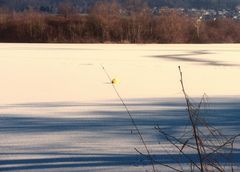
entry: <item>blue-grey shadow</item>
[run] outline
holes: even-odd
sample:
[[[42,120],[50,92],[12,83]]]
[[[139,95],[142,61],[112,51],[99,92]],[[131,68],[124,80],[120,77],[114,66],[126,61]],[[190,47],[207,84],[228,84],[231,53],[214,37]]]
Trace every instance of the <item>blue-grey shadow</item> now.
[[[6,171],[29,170],[41,170],[48,169],[71,168],[92,167],[96,168],[103,167],[107,167],[112,166],[110,167],[119,166],[117,167],[126,166],[131,166],[133,165],[138,166],[147,165],[151,165],[152,162],[138,154],[89,154],[87,155],[82,155],[70,157],[45,158],[32,159],[0,160],[0,164],[0,171]],[[164,154],[158,155],[152,154],[156,164],[176,164],[176,159],[178,159],[181,164],[189,164],[189,158],[197,162],[197,155],[193,154],[187,154],[188,159],[184,156],[177,154],[171,154],[171,156]],[[231,163],[236,164],[240,164],[240,153],[235,153],[237,154],[232,154],[231,160],[232,159]],[[218,162],[224,163],[228,163],[228,161],[220,156],[215,159],[218,159]],[[7,166],[5,167],[1,167],[2,166]]]
[[[189,62],[202,65],[212,66],[216,66],[233,67],[238,67],[240,66],[239,64],[227,63],[220,61],[216,60],[212,60],[205,58],[204,57],[200,58],[195,57],[195,56],[208,54],[213,54],[207,51],[193,51],[188,53],[183,54],[179,54],[163,55],[159,55],[147,56],[150,57],[157,58],[165,60],[175,61],[182,62]]]
[[[85,104],[74,102],[33,103],[3,106],[0,108],[40,108],[81,108],[83,106],[89,106],[89,110],[86,114],[80,110],[79,111],[59,112],[65,118],[57,117],[41,117],[32,115],[30,118],[28,115],[11,113],[0,116],[0,134],[8,134],[29,133],[33,134],[57,132],[66,132],[70,131],[79,132],[83,131],[92,132],[111,132],[117,137],[122,137],[126,138],[131,137],[132,124],[130,119],[124,108],[120,102],[114,101],[113,103]],[[95,167],[145,165],[151,165],[148,160],[137,154],[103,154],[89,154],[87,155],[70,153],[48,152],[45,156],[59,156],[56,158],[22,159],[5,160],[0,157],[0,171],[35,170],[66,168]],[[144,99],[133,101],[125,101],[140,130],[146,138],[158,138],[159,133],[154,130],[154,126],[158,125],[170,133],[179,133],[183,127],[190,124],[187,114],[186,105],[183,99],[171,99]],[[201,115],[213,126],[220,129],[224,133],[226,129],[231,134],[240,132],[240,99],[231,99],[221,98],[219,99],[212,99],[208,104],[208,110]],[[166,164],[176,163],[175,159],[180,159],[184,163],[188,163],[187,159],[181,157],[181,155],[155,154],[154,158],[161,163],[168,163]],[[0,153],[1,157],[15,155],[22,156],[31,155],[33,152],[13,153],[15,152]],[[239,163],[240,159],[240,154],[236,152],[233,156],[234,163]],[[196,154],[187,155],[194,159],[196,158]],[[234,149],[239,153],[239,148]],[[220,162],[225,162],[222,158]],[[94,117],[90,116],[94,113]],[[67,117],[69,114],[71,117]],[[36,153],[40,155],[42,153]]]

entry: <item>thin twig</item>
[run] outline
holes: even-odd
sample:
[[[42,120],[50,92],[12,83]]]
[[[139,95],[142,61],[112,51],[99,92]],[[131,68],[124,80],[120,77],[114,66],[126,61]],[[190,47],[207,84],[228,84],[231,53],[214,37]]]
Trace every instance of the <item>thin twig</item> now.
[[[201,168],[201,172],[204,172],[203,164],[203,160],[201,155],[201,151],[198,138],[196,126],[195,121],[193,121],[193,120],[190,108],[190,102],[188,97],[185,91],[183,80],[183,77],[180,65],[179,67],[180,77],[181,87],[182,85],[182,90],[184,94],[187,105],[187,108],[189,116],[192,126],[193,129],[193,133],[197,149],[197,151],[200,163]]]
[[[111,84],[114,90],[122,104],[124,106],[126,111],[129,116],[134,127],[137,132],[138,135],[147,153],[148,160],[149,159],[150,159],[152,167],[153,172],[156,172],[154,161],[154,160],[145,141],[135,121],[133,117],[130,112],[130,111],[122,98],[114,84]],[[112,80],[110,76],[107,71],[103,65],[101,65],[101,66],[107,77],[110,83],[112,83]]]

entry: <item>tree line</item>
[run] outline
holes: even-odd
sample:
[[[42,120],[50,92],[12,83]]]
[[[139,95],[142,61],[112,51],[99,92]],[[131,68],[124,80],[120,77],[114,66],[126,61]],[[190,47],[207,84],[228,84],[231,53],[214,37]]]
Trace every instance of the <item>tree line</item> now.
[[[124,8],[115,1],[111,2],[106,2],[98,1],[87,14],[78,13],[72,6],[64,4],[59,7],[59,14],[55,14],[43,13],[32,10],[25,11],[20,13],[14,12],[10,12],[6,10],[0,10],[0,42],[16,42],[63,43],[240,43],[240,22],[229,18],[225,18],[213,20],[200,20],[196,17],[191,17],[174,9],[165,8],[161,9],[159,14],[153,14],[147,4],[141,3],[141,5],[125,6],[128,8]]]

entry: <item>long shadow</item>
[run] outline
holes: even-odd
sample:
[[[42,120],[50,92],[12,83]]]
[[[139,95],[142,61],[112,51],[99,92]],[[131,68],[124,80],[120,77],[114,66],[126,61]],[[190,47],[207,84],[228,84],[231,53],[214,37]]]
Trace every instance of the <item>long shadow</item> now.
[[[146,159],[142,159],[144,158],[138,154],[101,154],[93,155],[89,155],[70,157],[46,158],[33,159],[29,159],[1,160],[0,161],[0,171],[6,171],[29,170],[38,170],[51,169],[68,168],[91,167],[97,168],[101,167],[118,166],[118,167],[125,166],[130,166],[134,165],[136,166],[147,165],[151,165],[151,162]],[[180,160],[180,164],[185,164],[189,163],[189,160],[181,155],[177,154],[171,154],[171,156],[167,155],[169,154],[156,155],[152,154],[157,164],[176,164],[176,159]],[[232,154],[231,160],[232,158],[232,163],[236,164],[240,164],[240,153]],[[186,155],[197,163],[197,155],[193,154],[188,154]],[[229,163],[220,156],[215,158],[218,159],[218,162],[225,163]],[[15,165],[10,167],[9,165]],[[6,167],[1,167],[1,166],[8,166]]]
[[[185,62],[189,62],[196,63],[201,65],[216,66],[234,67],[238,67],[240,66],[239,64],[227,63],[221,61],[215,60],[210,60],[206,58],[198,58],[194,56],[200,55],[211,54],[210,52],[204,51],[191,51],[193,52],[183,54],[179,54],[163,55],[158,55],[150,56],[148,57],[159,58],[166,60],[176,61]]]
[[[59,112],[59,114],[64,115],[64,118],[52,117],[29,116],[22,114],[3,114],[0,120],[0,131],[2,134],[6,133],[10,133],[55,132],[78,131],[95,131],[97,130],[106,131],[112,128],[120,133],[120,131],[125,131],[131,128],[131,122],[123,108],[121,109],[114,110],[114,107],[119,107],[122,105],[117,103],[109,104],[98,105],[106,107],[104,110],[98,110],[92,111],[90,107],[89,112],[81,112],[81,110],[74,112]],[[173,102],[155,102],[149,102],[149,100],[145,103],[142,102],[134,104],[133,102],[128,104],[130,110],[137,123],[140,127],[147,127],[152,128],[156,125],[167,127],[175,131],[189,123],[186,110],[184,101]],[[209,123],[217,127],[229,127],[237,131],[240,130],[239,124],[240,122],[240,104],[236,100],[231,102],[215,102],[209,103],[210,109],[202,116],[207,119]],[[66,104],[65,107],[62,103],[58,104],[57,103],[47,104],[42,103],[40,104],[36,104],[35,107],[49,107],[53,108],[66,107],[83,106],[76,104]],[[31,104],[30,108],[34,108],[34,104]],[[99,106],[95,103],[93,107]],[[12,106],[14,107],[18,107],[22,105]],[[92,113],[95,117],[90,117]],[[26,107],[26,103],[22,106]],[[67,117],[71,115],[71,119]]]

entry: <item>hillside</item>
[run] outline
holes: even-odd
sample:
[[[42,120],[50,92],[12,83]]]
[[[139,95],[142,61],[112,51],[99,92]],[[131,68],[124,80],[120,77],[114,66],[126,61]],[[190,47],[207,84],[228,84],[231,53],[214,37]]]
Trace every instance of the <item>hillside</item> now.
[[[2,8],[6,8],[11,10],[22,11],[29,9],[33,9],[48,12],[53,12],[57,10],[60,3],[66,3],[73,6],[80,11],[86,11],[96,2],[102,0],[10,0],[12,1],[6,0],[0,0],[0,7]],[[168,6],[166,7],[179,8],[179,7],[186,8],[195,8],[216,9],[233,9],[238,5],[240,5],[240,0],[116,0],[119,2],[124,5],[131,3],[131,4],[135,4],[141,2],[139,1],[144,1],[151,7],[163,7]]]

